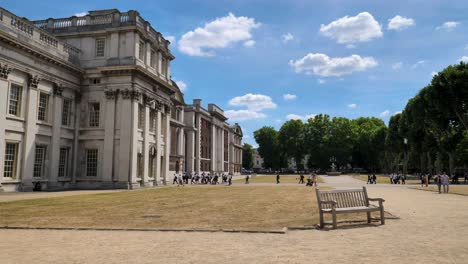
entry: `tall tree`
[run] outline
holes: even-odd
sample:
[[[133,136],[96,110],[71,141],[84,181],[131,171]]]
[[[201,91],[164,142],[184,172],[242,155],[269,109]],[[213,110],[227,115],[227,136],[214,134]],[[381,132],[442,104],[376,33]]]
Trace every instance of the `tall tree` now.
[[[293,158],[297,165],[297,169],[301,170],[304,168],[303,163],[303,159],[305,155],[304,138],[304,123],[300,120],[290,120],[283,124],[279,131],[278,138],[280,148],[281,152],[285,154],[287,158]]]
[[[279,133],[273,127],[265,126],[254,132],[254,137],[256,141],[259,146],[258,151],[260,155],[263,159],[265,168],[278,169],[287,167],[287,159],[285,159],[285,154],[281,152],[281,149],[279,144],[278,135]]]
[[[248,170],[252,169],[253,165],[253,148],[250,144],[246,143],[243,144],[242,163],[242,167]]]

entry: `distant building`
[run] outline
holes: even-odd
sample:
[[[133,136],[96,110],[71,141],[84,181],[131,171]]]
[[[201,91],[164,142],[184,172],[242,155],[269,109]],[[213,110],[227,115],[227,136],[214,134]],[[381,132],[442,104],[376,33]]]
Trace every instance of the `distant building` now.
[[[0,190],[15,191],[108,188],[120,188],[131,189],[165,184],[176,172],[189,171],[229,172],[236,174],[240,172],[242,131],[238,125],[230,126],[222,110],[212,103],[206,110],[201,107],[200,102],[189,105],[185,104],[183,93],[171,79],[171,62],[174,58],[169,48],[169,42],[135,11],[121,12],[115,9],[91,11],[85,16],[42,20],[30,22],[0,7],[0,148]]]
[[[262,157],[259,154],[257,149],[253,149],[253,155],[252,153],[253,163],[253,169],[254,171],[258,171],[264,169],[264,161]]]

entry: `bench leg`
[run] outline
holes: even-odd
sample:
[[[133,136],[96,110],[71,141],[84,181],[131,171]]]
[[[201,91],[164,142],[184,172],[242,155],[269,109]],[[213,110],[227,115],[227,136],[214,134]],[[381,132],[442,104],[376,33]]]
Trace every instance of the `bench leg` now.
[[[336,229],[337,227],[337,221],[336,214],[334,211],[332,215],[333,219],[333,228]]]
[[[324,219],[323,212],[320,212],[320,228],[323,229],[324,227]]]
[[[371,222],[371,212],[367,212],[367,223],[370,224]]]
[[[385,223],[384,208],[382,204],[380,207],[380,211],[381,223],[383,226]]]

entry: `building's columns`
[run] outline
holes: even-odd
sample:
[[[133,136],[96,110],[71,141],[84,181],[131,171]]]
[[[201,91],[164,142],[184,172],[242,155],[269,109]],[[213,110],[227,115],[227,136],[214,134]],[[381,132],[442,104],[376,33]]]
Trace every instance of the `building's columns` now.
[[[139,112],[138,109],[140,94],[139,92],[134,92],[132,96],[131,105],[131,112],[132,116],[130,120],[131,120],[131,157],[130,161],[131,171],[131,180],[132,188],[139,188],[141,179],[138,177],[137,166],[138,144],[138,116]]]
[[[216,159],[217,154],[216,143],[217,138],[216,135],[216,127],[213,123],[212,125],[211,138],[211,147],[210,145],[211,151],[211,171],[214,172],[216,171],[216,164],[217,166]]]
[[[195,132],[192,130],[188,131],[187,130],[187,135],[185,144],[187,145],[185,156],[186,157],[185,159],[186,167],[188,172],[193,173],[195,168],[194,167],[194,161],[195,137]]]
[[[161,158],[163,157],[164,153],[164,147],[163,145],[164,143],[162,139],[162,130],[161,126],[162,124],[161,119],[162,117],[160,109],[157,110],[156,131],[156,152],[157,150],[156,158],[155,179],[155,185],[159,185],[162,181],[162,167]]]
[[[27,103],[25,108],[26,112],[25,119],[26,120],[25,127],[24,139],[23,148],[23,156],[24,158],[22,166],[22,188],[21,186],[22,191],[33,191],[33,173],[35,150],[35,138],[38,131],[36,123],[37,117],[37,113],[38,93],[37,89],[40,79],[38,76],[30,76],[29,81],[29,87],[28,92]]]
[[[149,135],[150,121],[150,109],[148,104],[147,106],[148,99],[145,98],[144,107],[145,114],[143,137],[143,147],[142,151],[143,157],[143,177],[142,181],[145,186],[153,186],[153,182],[149,182],[149,158],[150,160],[149,153],[150,145],[149,141],[150,137]]]
[[[133,101],[135,91],[125,90],[122,93],[122,101],[120,104],[121,110],[120,135],[119,158],[119,162],[118,181],[121,183],[126,183],[128,188],[132,188],[133,180],[136,180],[136,156],[134,159],[134,147],[136,151],[136,145],[134,141],[134,136],[136,142],[136,135],[135,131],[137,128],[136,124],[137,120],[138,103]],[[136,113],[133,111],[136,105]]]
[[[80,173],[79,158],[79,141],[80,127],[81,105],[81,96],[77,91],[75,94],[75,107],[74,111],[75,115],[74,126],[74,132],[73,153],[73,166],[72,177],[71,181],[73,185],[76,183],[77,176],[78,178]]]
[[[164,169],[165,174],[163,176],[163,180],[164,184],[167,184],[167,181],[170,174],[169,170],[170,156],[171,132],[170,134],[170,107],[166,105],[165,110],[165,115],[164,119],[165,125],[165,148]]]
[[[56,85],[53,89],[53,116],[52,123],[53,121],[52,133],[50,155],[51,153],[50,162],[50,173],[48,179],[47,189],[53,188],[57,186],[58,170],[59,164],[60,148],[62,117],[62,111],[63,99],[62,97],[63,87]]]
[[[115,159],[114,151],[115,125],[116,99],[118,95],[118,92],[114,90],[107,90],[104,91],[106,99],[105,104],[104,135],[104,146],[102,174],[102,181],[103,185],[111,187],[113,186],[114,170],[114,157]]]
[[[0,124],[6,124],[6,117],[8,101],[9,100],[8,95],[8,76],[12,69],[7,65],[1,65],[0,74]],[[4,125],[0,127],[0,192],[3,191],[2,182],[4,174],[4,165],[5,145],[5,141],[6,137],[5,132],[5,127]]]
[[[158,59],[157,63],[158,67],[157,71],[160,77],[162,74],[162,55],[161,51],[158,51],[157,54],[157,59]]]
[[[223,129],[221,129],[221,148],[220,146],[221,152],[221,167],[222,165],[221,171],[224,172],[225,170],[225,158],[224,147],[225,135],[224,137],[225,130]]]

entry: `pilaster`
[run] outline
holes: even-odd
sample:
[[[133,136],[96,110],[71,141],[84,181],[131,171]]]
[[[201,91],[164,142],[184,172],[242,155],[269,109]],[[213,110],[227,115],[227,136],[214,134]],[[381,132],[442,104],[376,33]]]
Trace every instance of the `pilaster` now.
[[[53,121],[51,144],[51,150],[50,148],[51,158],[50,160],[51,164],[50,169],[50,173],[48,176],[48,180],[47,189],[57,187],[57,183],[59,162],[60,149],[61,129],[61,123],[63,99],[62,97],[63,87],[56,85],[53,91],[53,116],[52,123]]]
[[[75,184],[80,172],[79,159],[79,137],[81,110],[81,94],[77,92],[75,94],[75,107],[74,111],[75,115],[74,126],[74,132],[73,153],[73,165],[72,178],[71,180],[72,184]]]
[[[6,114],[8,102],[8,91],[9,85],[7,80],[8,76],[12,69],[7,65],[0,65],[0,124],[6,124]],[[1,125],[0,130],[0,192],[3,191],[2,183],[4,174],[4,167],[5,141],[5,127]]]
[[[27,103],[25,109],[26,113],[25,118],[26,121],[25,126],[25,130],[23,146],[23,156],[24,158],[21,171],[22,173],[22,182],[21,191],[33,191],[33,171],[35,151],[35,138],[38,131],[36,123],[37,118],[37,114],[38,92],[37,90],[40,79],[37,75],[35,76],[30,76],[29,81],[29,86],[27,99]]]
[[[104,91],[106,99],[105,104],[105,110],[104,131],[105,135],[104,140],[104,149],[103,162],[102,179],[104,185],[112,185],[114,177],[114,150],[115,128],[115,122],[116,102],[118,95],[118,91],[114,90],[108,90]]]
[[[144,106],[145,115],[143,136],[143,148],[142,152],[144,161],[143,172],[143,177],[142,181],[145,186],[151,186],[154,184],[153,183],[149,181],[149,158],[150,152],[149,154],[150,144],[149,140],[150,138],[149,132],[150,124],[150,108],[149,101],[146,97],[145,99]]]
[[[212,134],[211,137],[211,170],[213,174],[217,169],[216,167],[217,165],[217,161],[216,163],[217,157],[217,152],[216,145],[217,138],[216,131],[216,127],[212,122],[211,129],[212,129],[211,134]]]
[[[162,119],[161,121],[162,115],[160,109],[158,109],[157,114],[157,118],[156,123],[157,121],[156,128],[156,152],[157,150],[156,159],[156,163],[155,184],[158,185],[163,182],[162,181],[162,164],[161,159],[164,154],[164,143],[162,139],[163,137],[161,124],[162,126]]]
[[[165,106],[165,116],[164,120],[165,124],[165,149],[164,168],[165,175],[163,175],[163,180],[164,184],[167,184],[168,177],[170,174],[169,170],[170,154],[170,144],[171,140],[170,125],[170,107],[166,106]]]

